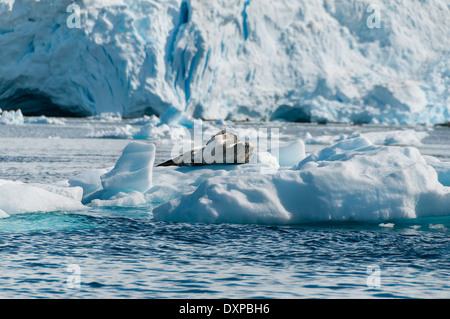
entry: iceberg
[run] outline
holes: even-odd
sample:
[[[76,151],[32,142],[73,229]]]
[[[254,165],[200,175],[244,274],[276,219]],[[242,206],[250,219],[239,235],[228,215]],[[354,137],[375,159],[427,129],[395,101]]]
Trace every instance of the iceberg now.
[[[281,169],[271,174],[247,174],[240,176],[222,176],[212,177],[204,181],[192,192],[184,194],[153,209],[154,219],[158,221],[170,221],[216,223],[248,223],[288,225],[309,222],[335,222],[344,221],[375,222],[431,216],[444,216],[450,214],[450,188],[441,184],[435,169],[429,165],[417,149],[413,147],[389,146],[377,146],[365,137],[354,137],[339,142],[314,153],[305,158],[295,168]]]
[[[65,1],[8,0],[0,2],[0,70],[0,107],[7,111],[19,109],[27,116],[99,116],[104,119],[141,116],[145,114],[182,120],[189,117],[213,120],[264,120],[394,124],[436,124],[450,121],[450,103],[449,86],[450,52],[448,47],[450,10],[445,0],[416,1],[412,2],[390,1],[330,0],[281,1],[273,0],[250,1],[154,0],[87,0]],[[79,11],[68,11],[69,6],[79,6]],[[380,22],[372,23],[377,12]],[[77,18],[79,23],[73,24],[72,18]]]

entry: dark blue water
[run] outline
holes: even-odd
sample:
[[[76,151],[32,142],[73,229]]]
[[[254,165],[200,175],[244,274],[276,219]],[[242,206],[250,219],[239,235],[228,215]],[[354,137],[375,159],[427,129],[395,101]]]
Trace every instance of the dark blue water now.
[[[266,225],[203,224],[153,222],[151,211],[144,208],[125,208],[103,207],[81,212],[26,213],[0,219],[0,298],[450,298],[450,217],[389,221],[385,225],[352,223],[307,224],[285,227]],[[0,140],[2,147],[0,163],[0,178],[28,182],[55,183],[90,168],[103,168],[113,165],[128,141],[115,139],[89,139],[84,136],[95,129],[90,123],[69,123],[64,127],[46,126],[0,127]],[[435,132],[429,143],[421,146],[422,153],[438,156],[443,160],[450,160],[448,145],[450,130],[442,129]],[[302,130],[327,130],[327,134],[349,133],[352,126],[284,126],[294,132]]]
[[[39,213],[15,216],[0,221],[0,247],[2,271],[0,277],[0,297],[7,298],[377,298],[450,298],[450,238],[445,228],[450,228],[450,218],[416,220],[389,228],[372,225],[350,224],[321,224],[284,227],[261,225],[214,225],[154,222],[142,212],[135,212],[135,217],[101,217],[95,212],[91,215],[59,213]],[[69,268],[72,264],[79,266],[79,286],[67,284],[74,274]],[[371,266],[379,269],[377,287],[370,282]],[[436,228],[432,225],[443,225]]]

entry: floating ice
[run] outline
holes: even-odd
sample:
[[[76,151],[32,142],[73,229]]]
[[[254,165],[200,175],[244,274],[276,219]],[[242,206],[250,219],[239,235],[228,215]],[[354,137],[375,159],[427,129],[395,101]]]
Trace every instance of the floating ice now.
[[[312,154],[299,163],[296,169],[286,169],[270,174],[246,174],[238,177],[234,176],[212,177],[203,182],[191,193],[187,193],[163,204],[153,210],[154,220],[217,223],[227,222],[232,223],[291,224],[307,222],[334,221],[358,221],[371,222],[428,216],[448,215],[450,211],[450,189],[439,183],[437,173],[424,159],[415,147],[377,146],[365,137],[357,137],[345,140]]]
[[[0,209],[0,218],[6,218],[11,216],[7,214],[7,213]]]
[[[0,180],[0,212],[2,216],[20,213],[35,212],[66,211],[82,210],[87,208],[81,204],[81,196],[82,192],[81,188],[68,188],[46,185],[35,185],[3,180]]]
[[[83,190],[83,198],[87,198],[92,194],[102,189],[101,176],[107,173],[111,169],[89,169],[91,170],[84,171],[68,180],[68,184],[72,187],[81,187]]]
[[[155,156],[155,148],[154,144],[150,144],[139,142],[130,142],[124,149],[120,157],[112,170],[100,176],[102,188],[91,196],[91,199],[99,198],[102,199],[108,199],[121,192],[125,193],[129,193],[136,191],[143,193],[147,191],[152,186],[152,173]]]
[[[56,118],[48,117],[41,115],[43,116],[35,117],[24,117],[24,122],[27,123],[46,124],[65,125],[66,123],[65,119],[63,118]]]
[[[22,113],[20,109],[19,109],[15,111],[6,111],[0,112],[0,122],[1,124],[10,125],[20,125],[24,124],[24,118]]]
[[[117,126],[112,129],[106,130],[102,130],[93,132],[87,135],[87,137],[98,138],[114,138],[125,139],[132,138],[135,133],[136,133],[136,129],[131,125],[127,124],[123,126]]]
[[[152,144],[134,142],[128,144],[123,151],[121,156],[113,169],[109,172],[101,176],[101,178],[103,189],[112,191],[117,190],[136,190],[144,192],[150,188],[151,184],[152,172],[155,156],[155,146]]]
[[[315,152],[306,157],[303,143],[300,139],[284,144],[267,152],[257,151],[249,163],[237,165],[222,164],[194,167],[154,167],[156,147],[152,144],[132,141],[126,146],[113,168],[87,170],[71,178],[64,184],[51,185],[26,183],[0,180],[0,217],[18,213],[41,211],[80,210],[89,207],[142,207],[152,213],[155,221],[167,221],[221,223],[251,223],[288,225],[308,222],[345,221],[374,222],[383,227],[388,227],[396,220],[432,216],[450,216],[450,163],[442,162],[432,156],[422,156],[415,147],[377,145],[365,135],[354,135]]]
[[[101,112],[100,114],[92,116],[87,117],[87,119],[100,121],[101,122],[118,122],[122,121],[122,116],[120,112]]]

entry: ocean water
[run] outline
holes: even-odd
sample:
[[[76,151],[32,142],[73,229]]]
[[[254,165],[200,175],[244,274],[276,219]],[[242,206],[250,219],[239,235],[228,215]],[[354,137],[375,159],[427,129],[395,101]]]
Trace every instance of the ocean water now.
[[[340,223],[306,224],[291,226],[218,224],[154,222],[150,211],[144,207],[127,208],[103,207],[80,212],[26,213],[0,219],[0,298],[450,298],[450,216],[446,217],[391,221],[382,224]],[[126,124],[76,119],[69,119],[66,125],[30,124],[19,126],[0,125],[0,178],[26,182],[57,183],[87,169],[112,166],[129,140],[116,138],[91,138],[91,133]],[[242,124],[243,128],[260,127],[279,128],[284,136],[298,136],[310,131],[314,136],[348,134],[357,131],[383,131],[391,129],[387,127],[299,124]],[[433,155],[445,161],[450,161],[450,128],[434,128],[419,147],[423,154]],[[152,140],[158,145],[157,162],[167,159],[170,146],[158,140]],[[307,153],[324,146],[307,144]]]

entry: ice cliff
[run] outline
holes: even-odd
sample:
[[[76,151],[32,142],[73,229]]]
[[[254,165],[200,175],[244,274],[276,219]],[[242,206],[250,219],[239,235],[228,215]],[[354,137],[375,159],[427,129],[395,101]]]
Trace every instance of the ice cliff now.
[[[92,115],[107,112],[118,112],[127,117],[148,114],[160,115],[172,110],[179,110],[195,117],[206,119],[237,119],[307,121],[407,124],[420,123],[431,124],[450,121],[450,45],[449,3],[444,0],[419,1],[343,0],[231,0],[143,0],[139,1],[123,0],[0,0],[0,107],[6,110],[21,109],[25,115]]]

